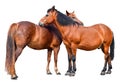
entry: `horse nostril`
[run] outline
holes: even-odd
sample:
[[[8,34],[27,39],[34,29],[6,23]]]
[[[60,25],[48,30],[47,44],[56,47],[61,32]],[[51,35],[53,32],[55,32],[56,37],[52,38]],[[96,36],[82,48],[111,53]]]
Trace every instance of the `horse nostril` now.
[[[44,26],[43,22],[39,22],[39,26]]]

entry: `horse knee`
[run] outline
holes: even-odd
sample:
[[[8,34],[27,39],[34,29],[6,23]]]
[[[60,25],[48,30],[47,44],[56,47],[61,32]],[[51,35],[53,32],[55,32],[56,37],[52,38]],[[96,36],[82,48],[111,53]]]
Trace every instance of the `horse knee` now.
[[[71,58],[68,54],[68,61],[71,62]]]
[[[76,60],[76,56],[73,55],[72,57],[72,61],[75,62]]]

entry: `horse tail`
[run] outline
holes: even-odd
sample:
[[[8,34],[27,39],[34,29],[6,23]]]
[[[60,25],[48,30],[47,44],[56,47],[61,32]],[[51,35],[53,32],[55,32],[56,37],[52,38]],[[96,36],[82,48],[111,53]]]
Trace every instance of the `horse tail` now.
[[[112,42],[110,46],[110,55],[112,61],[114,58],[114,46],[115,44],[114,39],[114,35],[112,41]]]
[[[10,73],[11,71],[10,70],[13,64],[14,61],[15,63],[15,52],[14,54],[15,50],[15,46],[14,35],[15,34],[17,25],[15,23],[11,25],[9,30],[8,33],[6,47],[6,58],[5,67],[7,72]]]

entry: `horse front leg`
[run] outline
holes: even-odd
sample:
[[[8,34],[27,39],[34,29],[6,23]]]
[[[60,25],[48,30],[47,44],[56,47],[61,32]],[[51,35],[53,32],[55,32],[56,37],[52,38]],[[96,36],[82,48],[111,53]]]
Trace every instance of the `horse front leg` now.
[[[49,75],[53,74],[50,72],[49,66],[51,59],[51,57],[52,49],[48,49],[47,56],[47,60],[46,73]]]
[[[55,66],[54,64],[54,69],[57,75],[61,75],[61,74],[58,69],[57,64],[58,58],[58,54],[60,47],[59,45],[58,47],[54,48],[54,62]]]
[[[72,56],[73,68],[71,74],[71,76],[75,76],[76,68],[76,53],[77,49],[76,48],[72,48]]]
[[[66,73],[64,74],[66,75],[70,75],[72,71],[72,54],[71,47],[70,49],[67,45],[66,47],[68,55],[68,69]]]

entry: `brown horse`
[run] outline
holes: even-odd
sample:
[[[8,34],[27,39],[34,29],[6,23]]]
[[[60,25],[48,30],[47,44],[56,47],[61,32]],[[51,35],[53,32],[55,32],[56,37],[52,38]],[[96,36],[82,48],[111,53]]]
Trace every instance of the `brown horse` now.
[[[39,25],[44,25],[51,24],[51,23],[55,25],[60,32],[62,36],[63,41],[66,47],[68,54],[68,63],[69,61],[68,69],[66,75],[74,76],[75,75],[76,67],[76,54],[77,48],[80,49],[88,51],[93,50],[99,48],[103,51],[105,60],[104,66],[101,72],[101,75],[105,75],[105,73],[111,74],[111,71],[112,67],[111,60],[113,60],[114,56],[114,38],[113,33],[108,26],[107,26],[103,24],[99,24],[91,26],[84,28],[85,27],[79,24],[79,23],[75,21],[71,18],[65,15],[59,11],[55,9],[55,6],[51,7],[53,8],[48,9],[47,14],[47,15],[42,18],[39,23]],[[106,72],[107,68],[107,63],[108,65],[108,71]],[[109,49],[110,47],[110,51],[109,53]],[[99,33],[98,31],[99,28]]]
[[[82,21],[81,23],[81,20],[78,19],[75,14],[74,11],[72,12],[71,13],[66,10],[66,15],[73,19],[75,21],[81,24],[82,25],[84,25]],[[104,29],[105,30],[104,26],[101,25],[103,25],[105,24],[97,24],[95,25],[100,25],[103,27],[95,26],[97,27],[90,27],[96,29],[100,34],[101,32],[101,30]],[[98,49],[99,49],[99,48],[98,47]]]
[[[30,22],[26,21],[21,21],[23,22],[13,23],[10,27],[10,28],[8,32],[6,53],[6,69],[9,74],[10,74],[12,79],[16,79],[17,77],[15,70],[15,63],[18,58],[20,55],[23,49],[27,46],[29,46],[29,47],[37,50],[46,49],[48,50],[47,63],[48,61],[46,69],[47,73],[47,74],[51,74],[49,67],[49,62],[50,64],[52,49],[54,52],[54,56],[55,70],[56,74],[60,74],[59,70],[58,72],[57,61],[58,54],[60,47],[60,43],[61,45],[62,40],[61,36],[59,32],[53,25],[49,25],[45,27],[40,27],[40,26]]]
[[[77,18],[74,12],[75,11],[71,12],[71,13],[66,10],[66,15],[73,19],[73,20],[77,22],[81,25],[84,26],[83,22]]]

